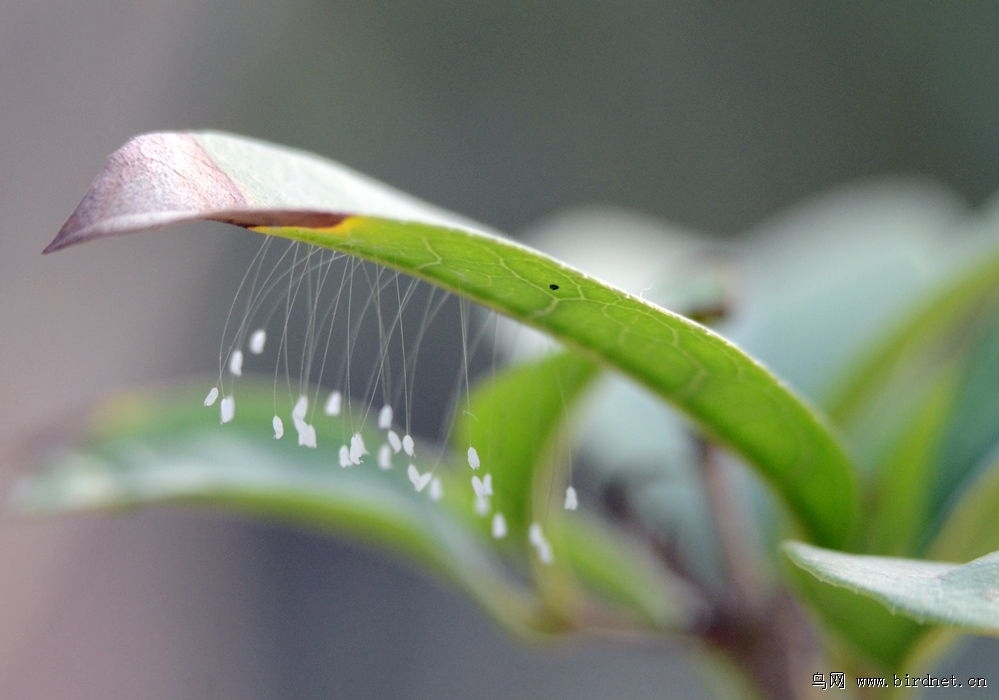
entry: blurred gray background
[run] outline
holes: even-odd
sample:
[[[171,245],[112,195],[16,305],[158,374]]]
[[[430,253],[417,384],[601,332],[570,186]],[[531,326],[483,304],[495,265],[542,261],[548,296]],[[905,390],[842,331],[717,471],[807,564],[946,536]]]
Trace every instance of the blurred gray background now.
[[[704,232],[732,236],[805,196],[860,178],[902,172],[937,178],[975,205],[999,188],[999,6],[994,3],[887,2],[868,4],[653,2],[481,2],[407,0],[391,3],[288,0],[278,3],[123,0],[0,0],[0,448],[8,452],[25,433],[93,397],[124,386],[215,370],[221,323],[256,242],[251,234],[210,224],[98,243],[44,258],[39,256],[110,153],[138,131],[209,127],[230,130],[317,151],[451,209],[512,233],[548,212],[588,201],[634,208]],[[160,511],[36,522],[0,517],[0,698],[592,698],[701,697],[696,677],[677,647],[628,650],[583,643],[554,650],[517,647],[461,598],[382,556],[283,529],[200,513]]]

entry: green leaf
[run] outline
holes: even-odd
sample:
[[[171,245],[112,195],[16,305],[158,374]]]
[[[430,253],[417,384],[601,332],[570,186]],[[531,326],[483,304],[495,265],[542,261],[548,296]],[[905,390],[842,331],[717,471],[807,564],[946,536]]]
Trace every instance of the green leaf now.
[[[515,580],[495,555],[490,541],[480,535],[457,506],[458,487],[452,482],[445,484],[445,503],[435,503],[411,487],[401,463],[388,472],[375,468],[368,456],[362,465],[345,469],[335,464],[336,446],[350,439],[353,417],[317,418],[315,425],[320,450],[298,446],[292,435],[274,441],[270,427],[275,405],[272,389],[244,380],[238,390],[236,419],[220,427],[217,410],[202,407],[203,385],[122,394],[92,409],[84,421],[85,442],[80,448],[51,450],[45,457],[46,467],[18,485],[13,494],[18,510],[39,513],[121,508],[162,503],[199,505],[262,517],[348,537],[390,550],[439,574],[470,594],[501,622],[518,633],[567,631],[572,625],[545,606],[533,592]],[[377,432],[365,432],[368,444],[377,444]]]
[[[989,466],[994,459],[991,455],[999,443],[999,392],[995,391],[999,383],[999,314],[983,320],[968,354],[948,421],[948,429],[941,439],[939,462],[932,479],[929,518],[932,532],[938,530],[943,520],[962,492],[976,480],[978,469]]]
[[[491,500],[493,510],[504,515],[509,533],[494,545],[518,560],[528,562],[538,590],[547,604],[571,620],[585,620],[585,626],[608,626],[618,615],[655,629],[675,629],[684,618],[677,611],[689,609],[697,597],[673,576],[651,562],[648,554],[634,545],[624,533],[611,534],[602,523],[582,516],[566,517],[563,500],[568,462],[565,446],[567,415],[600,372],[598,365],[573,353],[563,352],[508,368],[479,382],[469,400],[457,410],[451,443],[455,453],[461,455],[459,473],[472,476],[463,459],[469,446],[475,446],[481,465],[477,475],[491,474],[495,493]],[[531,522],[541,523],[555,553],[554,565],[540,565],[527,536]],[[490,536],[491,519],[480,519],[483,536]]]
[[[414,200],[327,160],[241,138],[217,133],[150,134],[132,140],[113,156],[47,251],[92,239],[200,219],[221,220],[347,253],[411,274],[551,334],[578,353],[622,371],[680,408],[714,438],[740,454],[774,485],[811,539],[830,546],[843,545],[851,535],[858,510],[853,473],[846,455],[815,413],[763,367],[726,340],[694,322],[608,286],[545,255],[488,232],[453,215]]]
[[[918,560],[842,553],[798,542],[785,542],[783,549],[792,562],[822,581],[874,599],[894,614],[900,614],[921,623],[935,623],[957,627],[968,631],[994,635],[999,633],[999,552],[992,553],[962,565]]]
[[[504,514],[509,530],[509,541],[520,547],[527,546],[527,534],[530,523],[546,516],[549,511],[557,513],[563,505],[556,492],[565,484],[564,463],[560,466],[552,453],[567,413],[585,388],[596,378],[599,368],[595,363],[572,353],[562,352],[543,359],[516,366],[487,378],[477,386],[468,404],[462,406],[455,418],[452,445],[456,453],[463,454],[470,445],[475,446],[482,464],[481,473],[491,473],[495,491],[492,501],[494,509]]]
[[[918,406],[918,412],[886,457],[884,465],[874,476],[871,513],[863,530],[865,534],[864,551],[868,553],[910,557],[921,550],[930,516],[934,471],[937,466],[941,436],[946,429],[959,376],[952,363],[948,363],[948,367],[939,373],[936,383]]]
[[[965,561],[999,550],[999,461],[993,460],[992,464],[974,481],[948,515],[928,549],[928,553],[931,558],[940,560]]]

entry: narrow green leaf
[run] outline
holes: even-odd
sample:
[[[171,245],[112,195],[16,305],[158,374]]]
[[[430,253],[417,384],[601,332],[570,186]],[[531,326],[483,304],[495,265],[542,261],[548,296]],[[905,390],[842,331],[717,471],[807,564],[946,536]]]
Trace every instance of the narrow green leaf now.
[[[947,429],[941,440],[938,465],[932,477],[930,508],[928,515],[932,533],[939,529],[946,515],[964,490],[977,479],[976,470],[989,465],[994,459],[991,455],[999,444],[999,383],[999,315],[982,319],[967,358],[949,417]]]
[[[273,229],[269,232],[354,254],[418,276],[548,332],[582,354],[599,359],[627,373],[691,415],[711,436],[741,453],[775,485],[815,541],[841,544],[847,539],[856,511],[854,488],[849,464],[837,443],[807,406],[766,370],[727,341],[695,323],[612,288],[541,255],[497,239],[482,238],[473,233],[374,219],[350,218],[332,232],[303,229]]]
[[[942,371],[931,391],[918,406],[918,412],[886,457],[884,465],[874,476],[871,512],[864,527],[864,552],[869,553],[898,556],[913,556],[922,548],[928,522],[930,518],[934,471],[937,467],[941,436],[946,429],[959,376],[949,362],[949,371]]]
[[[967,561],[994,551],[999,551],[999,469],[999,461],[993,460],[989,467],[965,490],[962,497],[949,513],[928,549],[928,553],[931,558],[940,560]]]
[[[557,461],[550,458],[554,443],[559,438],[558,431],[563,426],[567,411],[598,374],[598,365],[573,353],[559,353],[541,360],[519,365],[487,378],[478,385],[469,403],[458,412],[452,442],[455,452],[464,455],[469,446],[475,446],[482,465],[479,474],[491,473],[495,492],[491,502],[495,510],[504,514],[510,535],[506,540],[521,548],[528,547],[528,529],[532,521],[549,511],[561,509],[562,501],[546,500],[535,503],[535,481],[557,486],[565,483],[565,473],[555,473]]]
[[[743,456],[770,481],[813,540],[831,546],[843,545],[852,533],[858,509],[852,470],[846,455],[815,413],[767,370],[729,342],[700,325],[605,284],[540,253],[490,233],[455,216],[419,202],[326,160],[238,137],[215,133],[153,134],[134,139],[113,156],[47,251],[95,238],[164,226],[172,222],[205,219],[221,220],[351,254],[411,274],[547,332],[583,355],[618,369],[676,405],[713,437]]]
[[[908,559],[849,554],[821,548],[799,542],[785,542],[783,549],[792,562],[822,581],[874,599],[894,614],[900,614],[921,623],[938,623],[984,634],[999,634],[999,552],[992,553],[963,565]]]
[[[620,533],[614,538],[595,521],[579,517],[564,517],[563,505],[569,455],[558,453],[565,444],[567,415],[598,374],[598,365],[573,353],[563,352],[509,368],[484,379],[456,414],[452,443],[455,453],[464,457],[469,446],[475,446],[481,465],[475,475],[491,474],[495,494],[491,500],[492,509],[505,517],[507,536],[495,542],[498,547],[528,562],[542,597],[568,619],[585,620],[585,626],[612,624],[616,614],[639,618],[642,625],[658,629],[675,629],[689,618],[692,593],[675,578],[650,562]],[[555,554],[554,565],[538,565],[538,555],[529,542],[528,531],[532,522],[540,522]],[[481,518],[484,536],[491,535],[491,519]],[[458,471],[469,476],[474,473],[462,464]],[[596,610],[610,604],[613,610]]]

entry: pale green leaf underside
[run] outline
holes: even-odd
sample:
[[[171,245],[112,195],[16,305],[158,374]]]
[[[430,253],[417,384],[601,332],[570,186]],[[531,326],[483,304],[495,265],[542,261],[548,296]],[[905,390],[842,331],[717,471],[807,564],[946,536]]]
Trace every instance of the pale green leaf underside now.
[[[740,454],[770,480],[811,538],[824,545],[841,546],[850,537],[858,511],[853,472],[844,452],[813,411],[764,368],[728,341],[698,324],[607,285],[538,252],[512,242],[317,157],[229,135],[204,133],[196,134],[152,134],[134,139],[113,156],[48,251],[102,236],[121,234],[194,219],[223,220],[347,253],[411,274],[549,333],[580,353],[626,373],[687,413],[711,435]]]
[[[962,565],[897,558],[849,554],[825,549],[798,542],[786,542],[783,547],[791,561],[820,580],[875,599],[895,614],[901,614],[923,623],[935,623],[954,626],[975,632],[992,635],[999,634],[999,551]]]

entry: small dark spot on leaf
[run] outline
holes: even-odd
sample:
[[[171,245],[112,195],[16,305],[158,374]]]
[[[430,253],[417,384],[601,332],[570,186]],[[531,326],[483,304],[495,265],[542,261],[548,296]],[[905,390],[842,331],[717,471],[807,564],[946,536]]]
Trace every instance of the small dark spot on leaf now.
[[[556,284],[550,284],[549,287],[551,290],[555,290],[559,289],[559,286]]]

